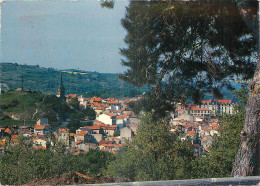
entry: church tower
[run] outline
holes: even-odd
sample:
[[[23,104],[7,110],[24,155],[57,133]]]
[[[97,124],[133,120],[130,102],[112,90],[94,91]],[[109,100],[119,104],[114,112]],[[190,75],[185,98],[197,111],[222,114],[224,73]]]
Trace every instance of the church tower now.
[[[65,101],[66,100],[65,95],[65,89],[63,85],[62,79],[62,75],[60,72],[60,86],[57,87],[57,97],[61,97],[59,98]]]

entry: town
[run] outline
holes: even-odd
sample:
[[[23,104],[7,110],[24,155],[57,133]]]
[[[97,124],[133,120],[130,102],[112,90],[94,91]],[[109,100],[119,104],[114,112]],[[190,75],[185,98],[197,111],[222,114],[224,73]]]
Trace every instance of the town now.
[[[76,129],[74,133],[68,129],[69,119],[60,123],[59,127],[49,124],[48,118],[39,118],[34,126],[26,126],[22,125],[18,126],[0,128],[0,151],[4,152],[8,145],[12,146],[19,143],[19,139],[23,138],[25,143],[31,143],[34,149],[47,150],[59,143],[63,144],[66,148],[66,152],[76,155],[82,153],[86,153],[91,149],[96,149],[113,153],[113,154],[124,145],[131,141],[134,136],[138,135],[138,126],[140,123],[140,119],[129,107],[129,102],[136,102],[144,98],[140,97],[131,99],[124,99],[110,98],[104,99],[97,97],[86,98],[81,95],[73,94],[65,95],[61,77],[61,85],[57,90],[57,96],[68,103],[72,100],[77,100],[81,110],[85,110],[89,108],[93,109],[96,114],[96,119],[92,120],[86,117],[80,122],[84,125]],[[188,104],[184,105],[177,102],[175,112],[169,112],[171,130],[168,132],[181,134],[181,140],[191,139],[194,151],[194,156],[201,156],[205,153],[212,142],[214,135],[219,135],[218,129],[220,125],[217,117],[226,114],[235,114],[235,103],[231,100],[223,100],[211,99],[201,101],[200,105]],[[23,91],[21,88],[15,91]]]

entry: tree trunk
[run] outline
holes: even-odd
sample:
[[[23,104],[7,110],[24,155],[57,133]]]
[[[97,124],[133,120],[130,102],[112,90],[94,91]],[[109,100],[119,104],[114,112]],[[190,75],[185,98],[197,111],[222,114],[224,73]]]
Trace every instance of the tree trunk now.
[[[241,140],[240,144],[239,149],[236,156],[231,175],[234,176],[250,176],[255,174],[259,174],[260,149],[259,147],[260,143],[259,132],[260,106],[260,60],[259,56],[260,52],[259,29],[260,16],[257,17],[257,12],[260,13],[258,8],[254,6],[256,5],[251,6],[247,3],[237,7],[240,9],[241,15],[248,26],[252,30],[257,41],[258,47],[258,61],[256,70],[252,81],[249,85],[249,96],[246,108],[246,114],[244,123],[244,127],[241,133]],[[260,1],[258,0],[258,5]]]
[[[259,127],[260,113],[260,61],[258,58],[258,62],[253,81],[249,85],[249,96],[246,108],[246,114],[244,123],[244,127],[241,133],[241,140],[239,149],[236,156],[231,175],[234,176],[252,176],[255,172],[259,171],[256,165],[259,160],[259,152],[256,151],[259,149],[259,131],[260,125]]]

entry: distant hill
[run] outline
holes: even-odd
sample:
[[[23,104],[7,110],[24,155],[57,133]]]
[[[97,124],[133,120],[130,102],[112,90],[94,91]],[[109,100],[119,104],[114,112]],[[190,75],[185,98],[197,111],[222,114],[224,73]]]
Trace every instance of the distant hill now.
[[[102,73],[94,72],[90,72],[78,70],[71,69],[63,70],[57,70],[53,68],[43,68],[38,66],[28,65],[20,65],[16,63],[0,63],[0,70],[1,84],[2,90],[15,89],[22,87],[22,76],[23,78],[23,85],[25,90],[30,89],[33,91],[40,91],[44,93],[48,93],[55,94],[57,86],[59,86],[60,82],[60,73],[62,73],[63,80],[63,84],[65,88],[66,94],[71,94],[73,93],[82,94],[87,97],[93,96],[108,97],[133,97],[138,96],[144,92],[148,90],[148,88],[136,88],[124,82],[119,79],[117,74]]]

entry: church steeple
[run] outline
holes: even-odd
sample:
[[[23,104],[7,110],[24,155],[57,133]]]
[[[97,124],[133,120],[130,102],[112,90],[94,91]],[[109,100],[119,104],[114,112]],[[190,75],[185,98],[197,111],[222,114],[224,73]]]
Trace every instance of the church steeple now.
[[[23,83],[24,83],[23,76],[22,77],[22,83],[21,90],[23,91],[24,90]]]
[[[60,86],[57,87],[57,97],[59,97],[63,100],[65,101],[66,100],[65,95],[65,89],[63,85],[63,81],[62,74],[60,71]]]

